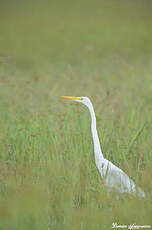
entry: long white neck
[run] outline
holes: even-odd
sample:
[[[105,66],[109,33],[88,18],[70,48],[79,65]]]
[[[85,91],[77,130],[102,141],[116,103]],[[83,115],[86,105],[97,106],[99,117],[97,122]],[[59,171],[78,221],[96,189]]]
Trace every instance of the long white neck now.
[[[90,109],[89,110],[91,115],[91,128],[93,140],[94,146],[94,151],[96,164],[102,161],[103,161],[104,158],[102,153],[99,140],[96,126],[96,118],[93,106],[91,102],[90,101],[89,105],[86,106]]]

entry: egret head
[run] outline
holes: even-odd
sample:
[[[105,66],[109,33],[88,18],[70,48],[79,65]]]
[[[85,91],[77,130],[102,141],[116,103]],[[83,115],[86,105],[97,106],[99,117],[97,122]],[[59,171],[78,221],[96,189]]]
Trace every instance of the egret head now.
[[[91,103],[90,99],[87,97],[81,97],[83,96],[79,97],[67,96],[62,96],[62,98],[67,99],[73,100],[74,101],[79,102],[89,107],[89,106]]]

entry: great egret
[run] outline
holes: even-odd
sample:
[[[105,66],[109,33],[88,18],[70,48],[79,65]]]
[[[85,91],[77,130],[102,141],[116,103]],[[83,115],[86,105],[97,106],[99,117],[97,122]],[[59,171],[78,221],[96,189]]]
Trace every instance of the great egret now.
[[[62,98],[67,99],[73,100],[74,101],[79,102],[87,106],[90,112],[91,118],[91,128],[94,146],[94,150],[95,160],[96,165],[104,182],[105,185],[110,191],[114,189],[119,192],[122,193],[126,193],[136,195],[136,193],[139,197],[144,198],[145,194],[143,190],[135,185],[134,181],[131,179],[129,177],[125,172],[116,166],[111,162],[103,157],[98,136],[96,125],[96,118],[93,106],[89,98],[87,97],[80,97],[62,96]]]

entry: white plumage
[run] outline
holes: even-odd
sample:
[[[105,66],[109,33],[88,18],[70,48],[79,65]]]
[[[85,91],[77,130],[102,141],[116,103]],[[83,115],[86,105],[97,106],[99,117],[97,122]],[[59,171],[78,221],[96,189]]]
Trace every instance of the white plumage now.
[[[79,102],[87,106],[90,112],[91,118],[91,128],[94,146],[94,148],[95,162],[98,169],[102,178],[103,178],[105,186],[111,191],[111,190],[115,189],[115,191],[122,193],[126,193],[130,194],[137,195],[142,198],[144,198],[145,194],[143,190],[135,185],[134,181],[131,179],[129,177],[125,172],[116,166],[111,162],[103,157],[98,136],[96,125],[96,118],[93,106],[89,98],[87,97],[76,97],[62,96],[63,98],[68,99],[75,100],[73,101]]]

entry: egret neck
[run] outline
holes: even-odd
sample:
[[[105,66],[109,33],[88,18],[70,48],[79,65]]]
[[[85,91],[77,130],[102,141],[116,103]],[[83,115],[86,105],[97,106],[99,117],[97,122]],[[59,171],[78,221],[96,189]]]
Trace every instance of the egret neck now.
[[[92,103],[88,104],[87,106],[90,112],[91,118],[91,128],[92,134],[94,145],[94,151],[96,164],[97,164],[101,163],[104,159],[101,149],[99,140],[96,126],[96,118]]]

